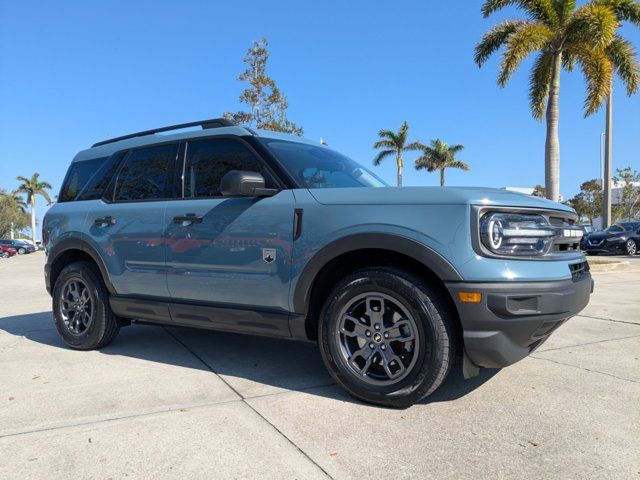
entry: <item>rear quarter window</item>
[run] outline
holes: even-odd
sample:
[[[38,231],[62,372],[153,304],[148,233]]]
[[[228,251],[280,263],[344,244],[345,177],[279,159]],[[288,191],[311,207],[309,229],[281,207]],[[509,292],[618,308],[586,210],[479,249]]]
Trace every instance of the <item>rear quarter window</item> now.
[[[79,194],[93,177],[97,174],[103,164],[107,161],[107,157],[92,159],[72,163],[67,173],[60,192],[58,196],[58,202],[67,202],[76,200]]]

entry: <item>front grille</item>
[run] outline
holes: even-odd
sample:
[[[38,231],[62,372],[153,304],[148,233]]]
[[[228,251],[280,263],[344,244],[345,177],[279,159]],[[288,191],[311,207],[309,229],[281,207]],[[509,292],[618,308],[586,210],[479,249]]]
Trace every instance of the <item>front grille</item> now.
[[[560,234],[554,241],[552,249],[552,253],[565,252],[580,251],[580,242],[582,238],[582,230],[575,226],[575,221],[571,218],[564,218],[556,216],[549,216],[548,219],[550,224],[557,228],[557,229]]]
[[[568,265],[571,272],[572,279],[574,282],[579,280],[581,277],[589,272],[589,265],[587,261],[582,262]]]

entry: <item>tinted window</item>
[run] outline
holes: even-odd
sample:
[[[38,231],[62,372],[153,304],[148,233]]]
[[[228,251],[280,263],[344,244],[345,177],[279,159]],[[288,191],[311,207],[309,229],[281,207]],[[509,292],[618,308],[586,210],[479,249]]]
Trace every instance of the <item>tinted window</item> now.
[[[101,198],[106,188],[109,184],[125,152],[120,152],[105,160],[95,173],[89,180],[80,193],[77,195],[76,200],[91,200]]]
[[[327,147],[295,142],[262,138],[260,139],[297,181],[306,188],[334,188],[357,187],[383,187],[387,185],[372,173],[351,159]]]
[[[243,143],[229,139],[218,139],[214,140],[197,141],[188,143],[184,168],[184,198],[196,198],[221,196],[220,189],[220,181],[226,173],[232,170],[241,170],[259,172],[265,177],[266,186],[270,188],[273,183],[261,160],[254,155]]]
[[[58,202],[66,202],[75,200],[78,194],[94,175],[101,165],[106,161],[106,157],[72,163],[66,176],[61,190],[58,197]]]
[[[177,144],[171,144],[135,150],[128,155],[120,171],[116,182],[114,200],[119,201],[132,201],[168,198],[168,179],[177,154]]]

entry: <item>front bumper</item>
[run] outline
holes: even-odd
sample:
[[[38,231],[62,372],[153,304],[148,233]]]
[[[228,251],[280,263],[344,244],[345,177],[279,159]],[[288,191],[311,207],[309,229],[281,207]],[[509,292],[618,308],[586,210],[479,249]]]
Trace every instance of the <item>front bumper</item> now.
[[[552,332],[567,320],[581,311],[588,303],[590,295],[593,291],[593,281],[589,273],[585,272],[578,279],[546,282],[488,283],[449,283],[447,286],[456,304],[462,325],[465,351],[470,360],[478,366],[490,368],[501,368],[517,362],[528,355],[544,342]],[[482,292],[482,299],[480,303],[461,303],[458,292]]]

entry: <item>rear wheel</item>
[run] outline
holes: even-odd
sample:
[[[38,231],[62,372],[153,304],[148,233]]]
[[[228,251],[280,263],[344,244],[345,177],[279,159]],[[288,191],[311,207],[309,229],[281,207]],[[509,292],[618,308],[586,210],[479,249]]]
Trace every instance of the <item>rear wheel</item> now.
[[[103,347],[110,343],[117,335],[119,331],[118,320],[111,310],[109,303],[109,295],[105,285],[96,269],[88,262],[74,262],[65,267],[56,280],[53,291],[53,311],[57,330],[64,342],[72,348],[82,350],[89,350]]]
[[[628,239],[626,243],[626,251],[628,255],[635,255],[637,252],[637,246],[636,242],[632,239]]]
[[[2,253],[2,257],[7,258],[9,258],[10,257],[10,253],[7,251],[3,251]]]
[[[406,408],[433,392],[442,383],[450,368],[454,349],[453,330],[450,326],[447,309],[439,294],[421,279],[403,270],[382,267],[362,269],[340,281],[326,301],[321,313],[319,324],[319,341],[324,362],[333,378],[352,395],[370,403],[401,408]]]
[[[25,254],[26,252],[25,248],[21,247],[19,249],[18,247],[17,253],[21,255]]]

